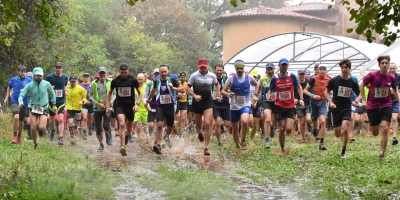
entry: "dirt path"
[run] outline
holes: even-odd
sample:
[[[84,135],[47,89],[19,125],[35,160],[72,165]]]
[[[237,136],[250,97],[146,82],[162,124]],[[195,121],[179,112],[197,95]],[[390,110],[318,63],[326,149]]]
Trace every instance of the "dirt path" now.
[[[173,148],[163,148],[161,157],[150,151],[154,140],[144,135],[140,142],[137,137],[135,143],[130,143],[126,146],[127,150],[128,156],[122,157],[119,152],[119,138],[114,138],[113,146],[106,146],[104,152],[98,154],[97,150],[99,145],[95,136],[91,136],[85,141],[79,140],[76,145],[85,148],[84,155],[96,159],[99,167],[116,172],[115,175],[121,177],[123,180],[120,185],[115,186],[116,199],[168,199],[163,196],[166,191],[157,191],[153,189],[147,188],[140,184],[140,177],[134,177],[134,175],[139,173],[156,174],[152,169],[156,168],[158,164],[168,162],[178,163],[183,166],[189,166],[195,168],[212,172],[229,178],[236,186],[233,192],[238,199],[300,199],[296,191],[292,188],[275,185],[258,185],[249,179],[234,173],[234,171],[243,168],[239,163],[235,162],[223,153],[215,153],[210,157],[203,156],[201,150],[201,144],[193,134],[184,140],[172,138]],[[147,139],[150,142],[146,144]]]

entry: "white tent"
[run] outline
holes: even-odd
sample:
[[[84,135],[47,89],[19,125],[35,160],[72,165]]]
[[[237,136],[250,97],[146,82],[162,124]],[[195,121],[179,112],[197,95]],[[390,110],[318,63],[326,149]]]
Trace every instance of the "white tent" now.
[[[364,69],[365,65],[388,48],[384,45],[363,41],[341,36],[325,35],[317,33],[303,32],[289,32],[268,37],[258,41],[250,45],[239,52],[225,63],[225,71],[229,73],[234,72],[234,68],[233,63],[239,59],[245,62],[246,69],[250,70],[255,69],[261,74],[265,74],[265,64],[272,61],[276,67],[275,73],[279,72],[278,62],[281,58],[285,58],[289,60],[289,71],[296,74],[299,69],[307,69],[314,74],[314,65],[317,63],[327,67],[328,74],[332,76],[339,75],[341,72],[338,64],[342,59],[347,58],[351,60],[352,64],[352,74],[360,78],[360,69]]]

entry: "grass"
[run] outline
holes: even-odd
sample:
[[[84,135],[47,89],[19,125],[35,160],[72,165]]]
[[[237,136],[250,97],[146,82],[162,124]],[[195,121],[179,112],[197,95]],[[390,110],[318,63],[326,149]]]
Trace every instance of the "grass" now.
[[[158,175],[152,175],[144,173],[136,175],[140,177],[141,183],[148,187],[158,190],[165,191],[165,196],[171,199],[221,199],[233,199],[234,184],[227,178],[221,175],[216,174],[207,170],[201,170],[197,168],[177,166],[173,166],[164,163],[157,166],[154,171]]]
[[[50,144],[40,137],[39,142],[39,148],[33,151],[33,142],[27,141],[23,141],[21,146],[11,145],[12,123],[11,115],[0,115],[0,194],[6,199],[112,199],[114,194],[112,189],[113,179],[110,171],[102,170],[95,166],[95,161],[78,155],[79,147],[74,148],[69,146],[59,147],[54,143]],[[23,131],[23,138],[26,138],[26,131]]]
[[[334,137],[332,132],[328,132],[327,136],[324,143],[328,150],[324,151],[318,150],[318,143],[313,141],[308,143],[300,144],[294,139],[293,135],[286,137],[286,145],[291,148],[289,155],[281,156],[277,155],[279,148],[279,142],[276,135],[272,148],[268,150],[263,148],[263,140],[254,141],[254,143],[248,151],[233,157],[241,163],[246,169],[235,172],[251,179],[260,184],[273,183],[295,186],[302,197],[306,198],[310,195],[314,196],[318,199],[349,199],[357,197],[364,199],[400,199],[400,161],[399,157],[400,151],[399,146],[392,146],[390,139],[387,150],[385,161],[379,160],[380,145],[380,136],[376,137],[368,138],[361,136],[356,137],[357,141],[354,143],[349,143],[346,152],[347,158],[343,159],[339,157],[341,150],[341,144],[340,140]],[[234,152],[234,145],[230,145],[226,148],[229,152]]]

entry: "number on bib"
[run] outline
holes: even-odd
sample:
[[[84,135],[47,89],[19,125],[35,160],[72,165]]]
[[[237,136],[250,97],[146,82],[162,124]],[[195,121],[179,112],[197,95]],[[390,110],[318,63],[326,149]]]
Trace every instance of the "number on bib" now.
[[[337,96],[344,97],[348,97],[346,98],[350,97],[352,89],[348,87],[339,86],[338,88],[338,92]]]
[[[168,104],[172,103],[171,98],[172,97],[168,94],[166,95],[160,95],[160,103],[163,104]]]
[[[276,100],[276,92],[271,92],[270,96],[272,100],[271,101],[274,101]],[[269,98],[268,93],[266,93],[266,99],[268,102],[269,100],[270,102]]]
[[[192,99],[191,99],[189,100],[188,101],[189,105],[192,105]]]
[[[283,101],[288,100],[292,99],[291,98],[291,94],[290,91],[285,91],[283,92],[279,92],[279,100]]]
[[[389,94],[388,92],[389,88],[387,87],[378,87],[376,88],[375,89],[375,98],[383,98],[388,96]]]
[[[56,97],[63,97],[63,90],[54,90],[55,92]]]
[[[241,106],[245,104],[245,101],[246,97],[244,96],[237,96],[236,99],[237,104]]]
[[[34,105],[33,107],[32,105],[32,109],[31,112],[34,113],[39,114],[43,114],[43,109],[44,111],[43,107]]]
[[[121,87],[119,88],[118,89],[118,96],[123,97],[130,97],[131,95],[131,87]]]

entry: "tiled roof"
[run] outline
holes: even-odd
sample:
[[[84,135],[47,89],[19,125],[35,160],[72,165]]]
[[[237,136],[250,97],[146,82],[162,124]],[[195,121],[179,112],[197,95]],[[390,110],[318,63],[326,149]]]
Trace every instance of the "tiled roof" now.
[[[223,19],[228,18],[240,17],[253,16],[284,16],[288,17],[301,18],[320,21],[332,23],[334,23],[335,22],[329,20],[312,16],[295,12],[288,11],[281,9],[275,9],[263,6],[259,6],[257,7],[251,8],[244,10],[226,14],[220,16],[213,19],[213,21],[217,22],[221,22]]]
[[[296,12],[307,11],[316,11],[325,10],[329,10],[328,8],[331,4],[324,3],[318,2],[310,2],[308,3],[303,3],[298,5],[294,5],[281,8],[281,10]],[[331,9],[333,9],[332,7]]]

